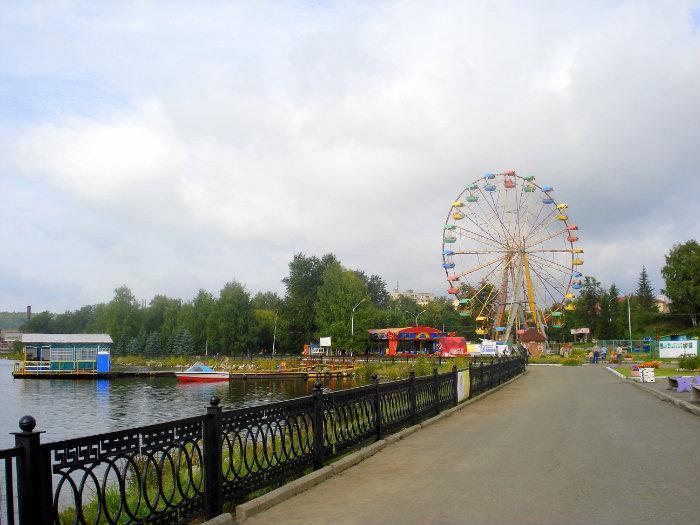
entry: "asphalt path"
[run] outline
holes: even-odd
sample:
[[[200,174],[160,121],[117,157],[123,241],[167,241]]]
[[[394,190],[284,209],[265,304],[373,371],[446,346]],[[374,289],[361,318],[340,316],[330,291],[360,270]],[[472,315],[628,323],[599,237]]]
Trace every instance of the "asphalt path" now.
[[[390,446],[356,466],[244,522],[249,525],[278,524],[573,524],[619,524],[700,523],[700,418],[625,383],[600,366],[577,367],[529,367],[527,375],[490,396]]]

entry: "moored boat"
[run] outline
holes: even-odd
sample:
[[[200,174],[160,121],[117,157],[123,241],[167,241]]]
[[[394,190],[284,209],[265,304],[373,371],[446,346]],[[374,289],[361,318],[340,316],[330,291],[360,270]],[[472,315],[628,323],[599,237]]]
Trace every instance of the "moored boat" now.
[[[175,374],[178,380],[182,382],[211,382],[228,381],[230,376],[229,372],[216,371],[208,366],[201,363],[196,363],[182,372],[176,372]]]

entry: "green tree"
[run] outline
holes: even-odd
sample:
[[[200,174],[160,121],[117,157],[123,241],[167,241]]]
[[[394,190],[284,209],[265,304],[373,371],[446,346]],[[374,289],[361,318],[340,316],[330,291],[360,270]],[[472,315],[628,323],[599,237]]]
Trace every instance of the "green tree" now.
[[[571,322],[576,325],[576,328],[588,327],[592,335],[597,334],[600,315],[600,301],[602,290],[600,282],[593,277],[587,276],[584,280],[580,295],[576,300],[576,309],[571,316]]]
[[[87,327],[88,331],[105,332],[111,336],[113,340],[118,340],[123,332],[128,337],[134,337],[138,332],[141,325],[140,310],[138,303],[130,289],[125,285],[115,289],[113,299],[108,303],[101,307],[96,307],[95,316],[94,320]]]
[[[193,338],[195,347],[199,352],[204,353],[207,342],[209,319],[216,304],[216,300],[210,292],[200,289],[197,295],[192,302],[192,310],[190,323],[186,326]]]
[[[130,355],[143,355],[147,337],[145,330],[141,329],[137,335],[131,339],[126,352]]]
[[[316,319],[314,308],[317,298],[317,292],[323,281],[323,272],[328,265],[340,264],[335,256],[331,254],[326,254],[320,259],[315,256],[308,257],[302,253],[297,253],[289,264],[289,275],[283,279],[286,290],[284,305],[281,314],[289,328],[287,332],[289,349],[293,352],[299,352],[305,343],[311,342],[317,332]]]
[[[669,297],[671,311],[675,314],[684,314],[690,318],[693,326],[697,326],[697,317],[700,310],[700,244],[693,239],[682,244],[675,245],[665,257],[665,264],[661,272],[665,282],[665,289],[661,291]]]
[[[145,343],[144,354],[150,357],[161,355],[163,354],[159,333],[153,330],[148,336]]]
[[[638,307],[642,311],[649,314],[653,314],[657,312],[656,304],[656,300],[654,295],[654,291],[649,280],[646,269],[643,265],[635,294]]]
[[[253,310],[249,294],[240,283],[234,281],[226,284],[222,289],[208,319],[207,332],[211,348],[215,351],[227,354],[242,354],[246,352],[254,341],[251,335],[251,329],[253,325]]]
[[[56,333],[54,330],[53,315],[48,311],[44,311],[33,315],[31,319],[21,325],[20,330],[25,333]]]
[[[352,271],[346,270],[337,262],[327,264],[322,276],[322,285],[318,288],[315,312],[315,322],[318,328],[317,337],[331,336],[334,348],[348,350],[363,351],[368,344],[369,312],[370,303],[366,284]],[[351,337],[351,320],[352,308],[360,303],[354,314],[354,337]],[[361,303],[364,298],[368,300]]]

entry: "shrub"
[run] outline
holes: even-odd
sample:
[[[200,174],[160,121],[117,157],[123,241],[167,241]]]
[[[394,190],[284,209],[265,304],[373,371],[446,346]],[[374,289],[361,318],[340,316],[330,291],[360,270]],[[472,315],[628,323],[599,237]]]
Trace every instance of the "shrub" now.
[[[581,364],[581,360],[577,358],[573,357],[568,358],[564,359],[561,362],[562,365],[567,366],[577,366]]]
[[[700,360],[697,355],[693,356],[694,355],[685,355],[680,358],[679,363],[679,368],[689,370],[694,370],[700,367]]]

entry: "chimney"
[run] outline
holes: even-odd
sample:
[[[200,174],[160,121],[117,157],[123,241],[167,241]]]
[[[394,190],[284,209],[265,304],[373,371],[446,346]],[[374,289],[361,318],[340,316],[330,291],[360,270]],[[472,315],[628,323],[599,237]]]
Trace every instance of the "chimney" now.
[[[27,308],[27,321],[31,321],[31,305],[28,305]]]

